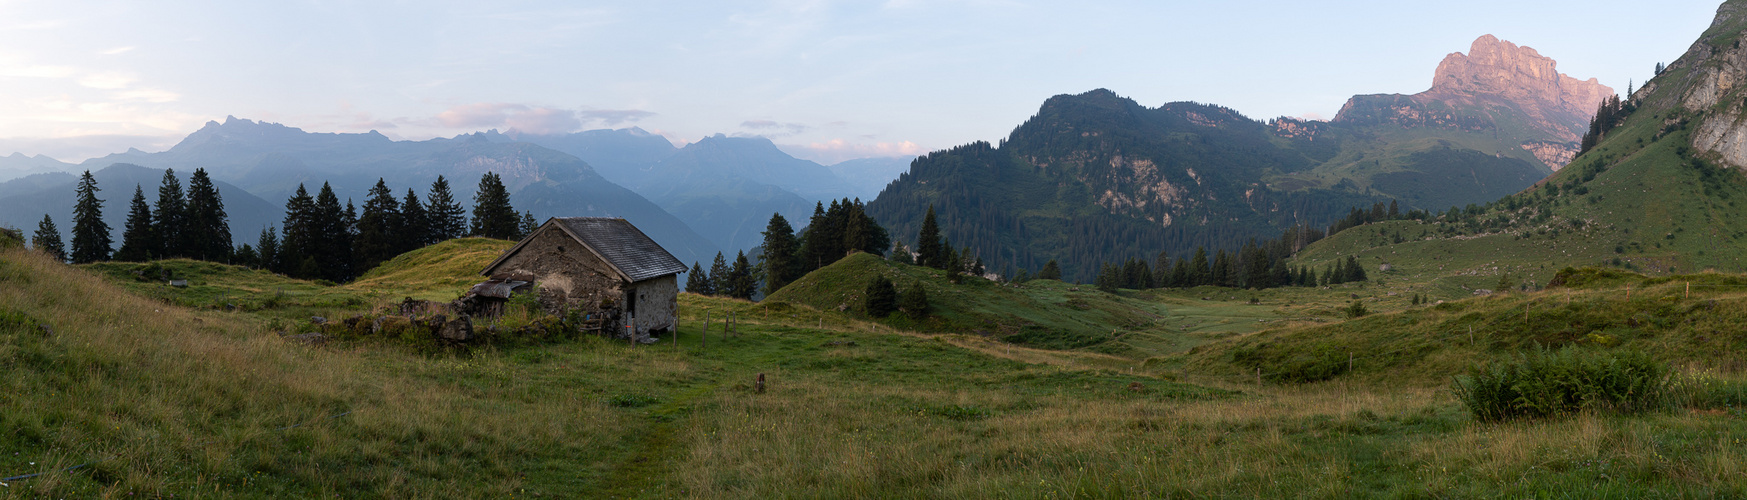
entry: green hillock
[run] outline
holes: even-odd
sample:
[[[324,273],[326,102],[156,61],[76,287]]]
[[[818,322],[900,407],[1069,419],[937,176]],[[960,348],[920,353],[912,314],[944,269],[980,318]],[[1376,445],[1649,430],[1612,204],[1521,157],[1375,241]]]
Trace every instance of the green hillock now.
[[[1017,285],[1000,283],[976,277],[963,277],[960,283],[952,283],[944,271],[892,262],[863,252],[845,258],[798,279],[765,299],[765,303],[793,303],[828,311],[840,311],[865,317],[863,295],[871,276],[882,275],[893,282],[899,291],[921,282],[931,305],[931,316],[918,322],[899,313],[874,319],[895,327],[935,332],[971,333],[998,337],[1009,342],[1059,349],[1091,348],[1115,340],[1121,331],[1148,329],[1168,314],[1163,304],[1105,293],[1090,286],[1075,285],[1053,280],[1034,280]]]
[[[1267,330],[1225,343],[1205,346],[1187,355],[1189,369],[1238,377],[1260,376],[1271,382],[1304,383],[1343,377],[1380,383],[1440,385],[1477,363],[1504,361],[1528,350],[1576,347],[1646,353],[1659,360],[1681,366],[1733,370],[1740,369],[1739,350],[1747,347],[1747,333],[1736,326],[1747,322],[1747,276],[1718,274],[1650,276],[1610,269],[1567,269],[1556,272],[1552,287],[1540,292],[1495,293],[1487,296],[1412,308],[1334,323]]]
[[[257,312],[285,318],[304,318],[410,298],[448,302],[464,294],[468,287],[482,280],[477,273],[515,242],[482,238],[463,238],[438,243],[397,256],[350,283],[340,284],[291,278],[268,271],[240,266],[185,259],[169,259],[145,263],[107,262],[88,264],[82,266],[109,279],[132,292],[184,307]]]

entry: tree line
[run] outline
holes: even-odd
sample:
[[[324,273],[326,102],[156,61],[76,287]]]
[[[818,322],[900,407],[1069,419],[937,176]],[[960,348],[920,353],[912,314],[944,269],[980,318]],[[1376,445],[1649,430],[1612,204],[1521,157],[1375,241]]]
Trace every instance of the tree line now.
[[[828,265],[857,251],[883,256],[891,241],[886,229],[866,213],[864,203],[857,199],[832,200],[829,207],[818,201],[807,227],[798,231],[779,213],[774,213],[762,234],[764,238],[756,265],[741,251],[731,267],[720,252],[708,273],[695,261],[685,291],[706,295],[718,295],[749,299],[761,290],[768,295],[809,272]]]
[[[234,247],[222,198],[204,169],[196,169],[185,192],[173,169],[166,170],[154,204],[148,204],[142,187],[136,185],[120,247],[112,252],[111,228],[102,220],[103,200],[96,197],[100,189],[89,170],[77,182],[71,246],[68,250],[52,218],[46,213],[32,239],[32,246],[65,261],[84,263],[112,260],[144,262],[157,259],[184,258],[241,265],[269,270],[297,278],[346,281],[399,254],[437,242],[468,235],[504,239],[520,239],[538,227],[531,212],[516,213],[500,176],[490,171],[482,176],[474,201],[471,222],[443,176],[438,176],[422,202],[411,188],[399,199],[381,178],[369,192],[361,213],[349,198],[343,206],[327,182],[313,197],[301,183],[286,203],[286,215],[278,231],[264,227],[256,243]]]
[[[112,260],[139,261],[170,258],[187,258],[229,263],[233,256],[232,239],[221,195],[204,169],[197,168],[190,177],[188,189],[184,191],[172,168],[166,170],[154,205],[148,203],[142,187],[137,184],[132,198],[120,248],[114,250],[110,227],[102,218],[103,200],[96,196],[101,190],[90,170],[84,171],[75,187],[76,197],[73,220],[71,249],[64,245],[58,228],[46,213],[33,236],[32,246],[61,260],[78,264]]]
[[[313,197],[301,183],[286,203],[286,214],[279,232],[264,227],[254,250],[245,246],[241,253],[252,253],[253,259],[245,264],[298,278],[345,282],[397,255],[441,241],[466,236],[519,240],[538,227],[531,212],[516,213],[499,175],[488,171],[481,179],[475,195],[471,221],[453,195],[446,178],[438,176],[422,202],[410,187],[400,200],[382,178],[370,190],[361,213],[349,198],[343,208],[328,182]]]

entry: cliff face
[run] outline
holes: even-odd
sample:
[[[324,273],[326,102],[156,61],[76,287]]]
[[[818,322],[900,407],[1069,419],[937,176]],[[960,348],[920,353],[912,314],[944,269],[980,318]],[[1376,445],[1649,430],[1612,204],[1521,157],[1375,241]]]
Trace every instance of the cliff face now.
[[[1345,104],[1334,121],[1362,125],[1389,125],[1475,131],[1500,129],[1502,123],[1511,123],[1527,130],[1511,130],[1522,135],[1523,147],[1556,170],[1571,158],[1598,105],[1615,91],[1594,79],[1582,80],[1557,72],[1556,61],[1533,50],[1486,34],[1473,42],[1468,53],[1450,53],[1437,67],[1431,89],[1415,95],[1388,94],[1355,96]]]
[[[1632,98],[1658,101],[1659,106],[1678,107],[1696,118],[1697,125],[1691,137],[1692,145],[1698,151],[1715,154],[1722,162],[1738,168],[1747,168],[1747,108],[1747,59],[1747,48],[1743,48],[1740,34],[1747,23],[1747,16],[1741,15],[1747,8],[1744,2],[1732,1],[1721,6],[1713,23],[1706,33],[1660,75],[1646,84],[1644,89],[1635,93]],[[1657,92],[1670,85],[1672,92]],[[1668,99],[1677,99],[1678,103],[1669,103]]]

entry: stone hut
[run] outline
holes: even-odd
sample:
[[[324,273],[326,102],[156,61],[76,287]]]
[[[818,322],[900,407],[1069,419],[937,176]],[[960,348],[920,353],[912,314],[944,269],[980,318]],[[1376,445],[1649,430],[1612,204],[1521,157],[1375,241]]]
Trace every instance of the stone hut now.
[[[482,270],[481,274],[496,280],[531,279],[539,287],[542,303],[553,312],[579,315],[596,320],[607,335],[623,337],[629,320],[634,322],[629,328],[638,338],[670,332],[677,327],[678,275],[690,269],[623,218],[570,217],[550,219]]]

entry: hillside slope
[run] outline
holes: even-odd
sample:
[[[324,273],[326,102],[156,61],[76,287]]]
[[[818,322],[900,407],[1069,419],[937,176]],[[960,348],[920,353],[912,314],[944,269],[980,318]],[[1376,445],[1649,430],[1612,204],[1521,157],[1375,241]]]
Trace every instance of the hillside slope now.
[[[1715,270],[1730,272],[1747,272],[1747,183],[1730,142],[1716,140],[1718,124],[1736,124],[1747,109],[1747,89],[1718,86],[1736,75],[1747,75],[1747,49],[1738,46],[1747,18],[1738,14],[1747,4],[1731,1],[1720,7],[1717,19],[1690,50],[1630,97],[1600,127],[1606,131],[1592,149],[1531,189],[1425,223],[1400,221],[1356,227],[1312,245],[1298,255],[1299,262],[1321,266],[1345,255],[1357,255],[1369,265],[1390,264],[1397,279],[1445,284],[1438,289],[1489,289],[1508,273],[1511,286],[1546,284],[1555,270],[1567,266],[1613,266],[1654,274]]]

